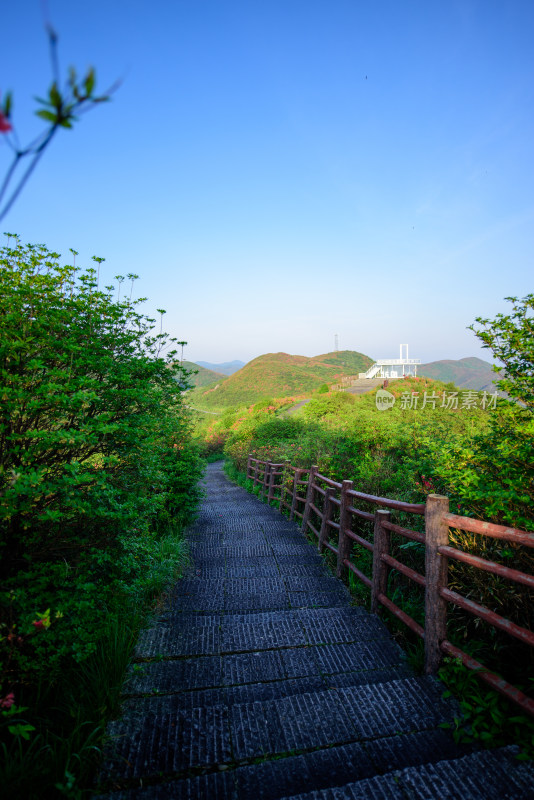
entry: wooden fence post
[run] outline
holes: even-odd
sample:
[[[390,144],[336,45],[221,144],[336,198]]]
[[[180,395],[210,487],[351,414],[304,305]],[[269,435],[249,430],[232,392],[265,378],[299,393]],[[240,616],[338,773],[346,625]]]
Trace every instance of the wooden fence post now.
[[[318,543],[318,551],[321,552],[324,550],[324,544],[328,537],[328,521],[331,519],[333,508],[332,498],[335,493],[334,488],[327,488],[325,492],[323,507],[323,514]]]
[[[425,582],[425,672],[429,674],[436,673],[440,665],[442,657],[441,643],[446,637],[447,602],[440,596],[440,590],[447,586],[448,559],[438,552],[438,547],[448,544],[449,534],[449,528],[443,517],[449,510],[449,501],[447,497],[435,494],[427,495],[425,515]]]
[[[268,486],[272,463],[266,461],[264,468],[262,482],[262,489],[261,493],[264,499],[268,490]]]
[[[269,486],[268,497],[268,503],[273,502],[274,498],[274,491],[276,487],[275,483],[277,476],[277,468],[282,467],[282,464],[277,464],[271,463],[270,466]]]
[[[318,466],[313,465],[311,468],[309,474],[305,505],[302,522],[302,530],[305,534],[306,532],[311,509],[309,505],[313,502],[314,490],[314,486],[315,478],[318,473]]]
[[[247,463],[246,475],[247,479],[248,480],[250,476],[251,466],[251,459],[252,457],[250,453],[249,452]]]
[[[295,516],[295,512],[297,504],[298,490],[298,485],[304,471],[304,470],[297,469],[294,473],[292,495],[292,499],[290,512],[289,519],[293,520]]]
[[[268,476],[267,497],[267,503],[270,503],[272,499],[272,490],[274,477],[275,465],[271,462],[269,463]]]
[[[374,533],[373,556],[372,580],[371,597],[371,612],[377,614],[380,608],[379,594],[387,595],[387,590],[388,566],[381,558],[383,554],[389,555],[390,549],[390,531],[385,528],[382,523],[390,520],[391,512],[387,510],[380,509],[375,512],[374,519]]]
[[[283,505],[286,493],[286,479],[289,463],[290,462],[286,459],[283,466],[280,495],[279,506],[279,511],[282,512],[283,510]]]
[[[349,559],[351,547],[351,539],[346,535],[345,531],[350,529],[351,516],[348,510],[351,504],[347,492],[353,488],[353,482],[345,479],[342,483],[340,502],[340,523],[338,543],[337,567],[336,574],[338,578],[341,577],[344,567],[343,563],[345,559]]]

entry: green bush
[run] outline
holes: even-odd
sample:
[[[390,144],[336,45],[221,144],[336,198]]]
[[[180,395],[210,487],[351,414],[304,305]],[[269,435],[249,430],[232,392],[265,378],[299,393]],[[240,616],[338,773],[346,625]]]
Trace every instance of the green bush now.
[[[131,300],[134,274],[125,297],[122,277],[117,277],[119,291],[99,287],[100,258],[96,268],[81,270],[59,264],[59,256],[42,246],[16,245],[0,249],[0,487],[0,646],[2,719],[9,723],[13,709],[24,708],[23,723],[0,725],[0,744],[13,762],[11,772],[23,780],[24,764],[40,748],[58,754],[57,742],[69,737],[69,715],[49,715],[48,706],[73,690],[81,670],[100,670],[108,628],[121,619],[129,620],[135,632],[152,601],[176,574],[185,554],[179,531],[196,510],[202,463],[191,437],[191,422],[182,402],[181,388],[188,380],[176,359],[172,340],[136,309],[140,300]],[[91,724],[100,731],[110,704],[104,704],[90,714]],[[49,730],[57,732],[54,748],[47,737]],[[87,740],[85,733],[76,739],[82,750]],[[50,777],[58,772],[46,756]]]

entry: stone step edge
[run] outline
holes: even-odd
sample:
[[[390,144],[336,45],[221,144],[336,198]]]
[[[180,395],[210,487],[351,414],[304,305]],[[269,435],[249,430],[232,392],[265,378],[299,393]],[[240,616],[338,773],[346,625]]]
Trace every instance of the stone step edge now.
[[[238,775],[240,771],[256,766],[260,767],[264,764],[279,763],[289,760],[313,755],[317,753],[333,751],[361,743],[355,742],[331,747],[319,747],[306,749],[281,756],[277,755],[275,759],[267,757],[263,759],[256,758],[240,762],[227,766],[222,770],[218,766],[208,769],[201,767],[192,768],[188,773],[178,773],[174,775],[166,775],[163,780],[155,775],[143,780],[143,786],[147,791],[147,799],[151,789],[158,787],[172,787],[176,784],[183,785],[188,781],[223,773],[227,775]],[[323,792],[329,792],[335,789],[340,790],[346,787],[357,786],[368,781],[377,781],[399,775],[407,770],[415,770],[433,764],[453,764],[481,752],[479,747],[470,755],[440,759],[436,761],[430,759],[422,764],[401,769],[395,769],[347,784],[338,784],[322,789],[280,797],[279,800],[319,800]],[[140,792],[139,779],[135,778],[118,780],[122,785],[120,789],[107,794],[94,795],[91,800],[121,800],[128,797],[128,792],[136,790]],[[396,738],[387,736],[366,741],[375,742]],[[506,748],[500,748],[504,751],[514,750],[513,746]],[[437,729],[429,729],[427,733],[432,734]],[[491,753],[495,751],[483,751]]]
[[[233,690],[241,688],[263,686],[274,686],[293,681],[311,682],[317,679],[326,681],[330,678],[335,679],[341,676],[350,675],[350,671],[328,675],[322,675],[302,676],[294,678],[282,678],[278,680],[266,681],[253,681],[249,683],[196,688],[169,692],[123,693],[120,698],[121,703],[137,700],[143,700],[173,698],[192,696],[200,692]],[[391,679],[372,680],[368,682],[349,683],[341,686],[333,686],[320,690],[298,691],[286,696],[305,696],[309,694],[326,694],[340,690],[361,689],[365,687],[379,686],[383,687],[417,679],[428,681],[433,681],[437,692],[441,689],[445,692],[447,688],[431,676],[412,674],[407,674],[397,677],[391,677]],[[370,674],[378,672],[400,669],[406,666],[403,662],[392,667],[385,667],[379,670],[360,670],[361,674],[366,672]],[[187,711],[191,712],[195,709],[200,708],[204,709],[222,704],[218,703],[208,704],[199,700],[199,705],[192,705],[187,707]],[[252,700],[245,703],[236,703],[232,705],[244,705],[253,702],[260,703],[272,701],[270,700]],[[454,702],[453,698],[448,702]]]
[[[407,797],[417,800],[426,800],[426,798],[453,797],[482,800],[501,800],[501,798],[510,798],[514,800],[531,800],[534,796],[534,766],[529,762],[514,762],[519,748],[514,745],[490,750],[481,750],[458,758],[442,760],[404,768],[339,786],[282,796],[278,800],[348,800],[364,798],[383,800],[390,797],[394,800]],[[488,786],[488,767],[504,767],[501,786]],[[471,787],[458,785],[457,774],[460,767],[468,767]],[[444,767],[451,771],[447,776],[441,776],[434,771],[440,767]],[[439,794],[440,790],[448,790],[456,788],[455,794]],[[517,775],[512,775],[510,769],[513,765],[517,767]],[[480,794],[472,794],[472,788],[480,789]],[[478,782],[473,788],[473,779]],[[420,782],[409,778],[420,778]],[[441,780],[441,786],[436,782]],[[478,776],[476,770],[479,766]]]

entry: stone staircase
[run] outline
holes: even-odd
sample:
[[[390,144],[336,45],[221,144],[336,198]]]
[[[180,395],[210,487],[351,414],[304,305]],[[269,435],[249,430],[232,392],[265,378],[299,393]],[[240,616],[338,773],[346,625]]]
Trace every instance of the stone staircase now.
[[[352,381],[351,385],[344,389],[345,392],[353,394],[362,394],[370,391],[383,385],[384,381],[384,378],[374,378],[370,379],[357,379]],[[390,383],[398,379],[389,379],[389,383]]]
[[[109,725],[110,738],[94,796],[111,800],[187,798],[191,800],[356,800],[491,799],[534,798],[534,770],[530,764],[516,760],[514,747],[487,752],[456,744],[443,726],[459,713],[455,703],[442,698],[443,686],[431,677],[416,676],[380,619],[353,605],[343,584],[327,572],[320,557],[294,524],[225,479],[219,464],[208,466],[207,495],[198,521],[188,532],[194,563],[151,628],[142,633],[124,692],[123,716]]]

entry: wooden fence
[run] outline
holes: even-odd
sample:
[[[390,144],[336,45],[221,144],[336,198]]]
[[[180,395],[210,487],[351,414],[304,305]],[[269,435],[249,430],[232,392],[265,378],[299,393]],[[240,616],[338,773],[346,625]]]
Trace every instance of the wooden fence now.
[[[297,468],[291,465],[259,460],[249,456],[247,466],[247,478],[260,488],[267,502],[276,502],[280,510],[287,509],[291,519],[300,518],[303,532],[310,532],[318,541],[318,551],[330,550],[336,556],[338,578],[348,569],[371,590],[371,611],[377,613],[382,605],[425,641],[425,671],[429,674],[436,673],[445,653],[459,659],[467,668],[477,671],[479,677],[534,717],[534,700],[478,662],[447,640],[447,604],[452,603],[530,646],[534,646],[534,633],[448,588],[448,561],[452,559],[534,589],[534,576],[496,563],[450,546],[449,529],[458,529],[534,548],[534,534],[450,513],[448,497],[430,493],[425,504],[414,504],[366,494],[354,490],[352,481],[336,482],[321,474],[315,465],[308,469]],[[423,627],[387,597],[388,573],[393,568],[425,589],[425,618]],[[391,555],[391,533],[425,546],[425,575],[418,573]],[[370,552],[372,561],[372,576],[365,575],[350,559],[353,542]],[[391,519],[391,511],[424,517],[424,533],[394,523]],[[373,524],[373,543],[352,530],[354,518]],[[357,508],[362,502],[377,507],[374,513]]]

